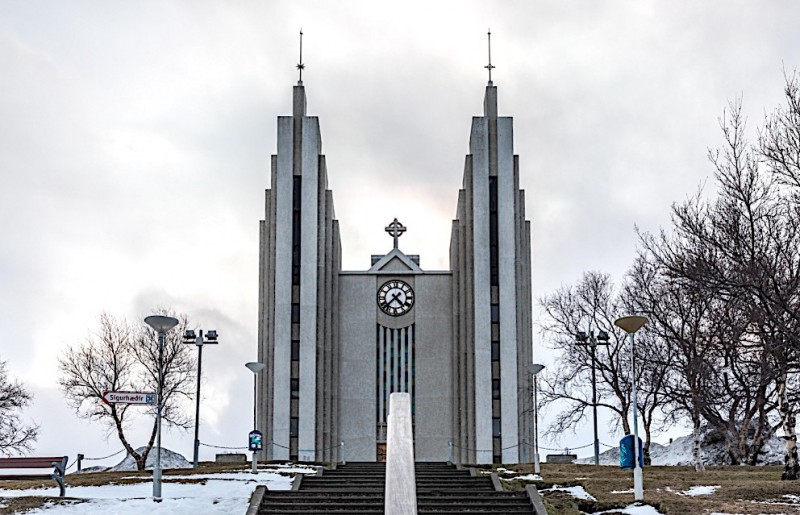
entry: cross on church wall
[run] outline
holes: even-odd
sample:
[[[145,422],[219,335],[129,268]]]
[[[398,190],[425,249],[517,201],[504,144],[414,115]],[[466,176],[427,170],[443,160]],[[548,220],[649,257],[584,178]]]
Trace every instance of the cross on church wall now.
[[[404,226],[395,218],[385,229],[386,232],[390,234],[393,238],[394,249],[398,249],[398,240],[401,235],[408,229]]]

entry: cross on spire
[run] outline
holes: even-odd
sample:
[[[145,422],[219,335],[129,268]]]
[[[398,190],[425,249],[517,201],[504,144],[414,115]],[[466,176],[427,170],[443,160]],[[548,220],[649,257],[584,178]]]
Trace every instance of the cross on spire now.
[[[488,65],[484,67],[488,70],[488,81],[489,85],[492,85],[492,70],[496,67],[491,64],[491,30],[489,29],[487,33],[488,43]]]
[[[298,85],[302,85],[302,73],[305,67],[303,62],[302,51],[302,46],[303,32],[301,27],[299,35],[300,35],[299,56],[299,63],[295,66],[299,72],[299,76]]]
[[[398,222],[397,218],[394,218],[393,222],[388,225],[384,230],[391,235],[392,235],[393,239],[394,249],[398,249],[398,240],[401,235],[408,229],[399,222]]]

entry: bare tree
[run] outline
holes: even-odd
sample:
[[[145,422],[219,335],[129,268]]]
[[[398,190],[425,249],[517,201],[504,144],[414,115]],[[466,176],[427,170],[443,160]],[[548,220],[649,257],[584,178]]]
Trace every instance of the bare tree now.
[[[547,315],[542,327],[544,335],[552,347],[562,351],[557,366],[545,376],[542,392],[544,405],[558,402],[561,409],[546,433],[553,435],[561,433],[574,426],[585,417],[587,408],[592,407],[591,390],[591,370],[594,361],[597,378],[597,405],[616,414],[615,425],[621,425],[626,435],[631,432],[628,418],[632,408],[631,389],[631,351],[624,333],[612,323],[624,310],[623,300],[615,291],[608,275],[597,272],[586,272],[577,285],[563,287],[539,300]],[[653,335],[642,335],[642,345],[637,345],[636,354],[637,367],[636,372],[637,384],[647,385],[639,401],[639,412],[645,432],[644,456],[649,460],[649,448],[653,423],[660,407],[666,400],[660,393],[659,384],[665,380],[665,373],[659,361],[646,360],[643,350],[652,348],[649,342]],[[608,345],[581,345],[576,340],[576,332],[593,330],[604,331],[609,335]]]
[[[546,432],[552,436],[572,428],[585,417],[585,411],[592,406],[591,393],[591,372],[593,360],[598,379],[597,392],[598,406],[609,409],[617,415],[616,424],[622,424],[625,433],[631,432],[627,418],[630,408],[630,389],[629,358],[624,342],[612,331],[614,315],[618,310],[609,276],[598,272],[586,272],[577,285],[563,286],[555,292],[545,296],[539,301],[547,316],[542,325],[543,334],[552,348],[563,351],[557,366],[544,374],[541,388],[542,402],[544,406],[561,400],[563,407]],[[608,345],[580,345],[576,340],[576,334],[580,331],[590,331],[601,330],[607,332],[611,338]]]
[[[37,438],[39,426],[23,423],[19,412],[31,403],[32,396],[19,381],[12,381],[7,372],[7,365],[5,361],[0,361],[0,454],[6,455],[29,452]]]
[[[724,316],[728,334],[719,340],[714,366],[707,373],[709,400],[703,407],[703,417],[724,434],[732,463],[756,463],[762,442],[778,429],[769,422],[777,408],[782,414],[781,426],[787,436],[785,479],[796,479],[798,470],[794,430],[794,402],[785,385],[796,366],[798,328],[800,324],[800,264],[797,249],[800,244],[800,225],[795,202],[787,202],[782,190],[790,182],[778,170],[780,163],[769,165],[777,169],[770,175],[759,160],[775,160],[781,138],[769,136],[769,128],[762,134],[761,145],[776,144],[767,150],[754,149],[745,139],[745,121],[741,111],[741,101],[736,100],[719,122],[725,140],[722,148],[709,152],[720,194],[712,201],[703,201],[699,195],[673,207],[673,233],[655,238],[642,238],[644,246],[670,279],[689,282],[700,294],[719,299],[727,306],[736,308],[716,312],[715,317]]]
[[[671,409],[667,410],[667,419],[674,423],[687,416],[691,420],[693,432],[693,459],[695,470],[702,473],[705,469],[701,449],[703,419],[702,414],[707,399],[708,385],[715,360],[714,349],[721,336],[720,318],[715,316],[720,302],[719,298],[694,288],[690,281],[669,278],[655,260],[642,250],[628,275],[629,280],[626,286],[626,297],[631,304],[631,311],[645,314],[650,320],[646,330],[658,335],[662,345],[650,354],[651,359],[662,361],[666,366],[664,379],[659,385],[660,390],[667,398]]]
[[[79,417],[100,422],[106,425],[110,433],[114,433],[126,450],[136,461],[138,470],[144,470],[147,458],[156,438],[155,406],[147,407],[124,404],[108,404],[102,399],[106,391],[158,391],[158,353],[157,334],[145,324],[135,325],[102,312],[99,322],[99,329],[81,345],[70,348],[59,358],[60,386],[65,396]],[[165,424],[188,430],[189,420],[180,407],[180,398],[191,398],[193,394],[195,359],[188,346],[182,344],[181,337],[187,325],[186,317],[181,315],[179,325],[166,336],[163,359],[162,418]],[[131,420],[138,416],[153,416],[153,422],[149,437],[143,452],[138,453],[125,434]],[[170,314],[169,310],[159,309],[160,314]]]
[[[767,118],[759,137],[759,152],[770,173],[783,188],[779,192],[783,200],[782,227],[774,242],[778,262],[771,277],[770,284],[780,284],[781,288],[772,288],[772,301],[778,305],[779,324],[790,327],[779,327],[779,364],[781,369],[777,385],[778,402],[781,419],[780,423],[786,444],[785,464],[783,479],[797,479],[800,472],[796,436],[796,403],[790,390],[790,363],[795,363],[800,352],[800,259],[797,251],[800,240],[800,152],[800,83],[796,69],[792,74],[784,73],[785,82],[784,93],[786,105],[777,107]]]

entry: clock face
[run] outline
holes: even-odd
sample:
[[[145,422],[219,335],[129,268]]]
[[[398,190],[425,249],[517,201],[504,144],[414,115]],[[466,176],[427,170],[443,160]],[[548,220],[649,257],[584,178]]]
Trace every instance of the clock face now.
[[[413,307],[414,299],[414,292],[410,285],[403,281],[399,280],[390,280],[382,285],[378,291],[377,296],[377,302],[380,309],[390,316],[400,316],[406,313]]]

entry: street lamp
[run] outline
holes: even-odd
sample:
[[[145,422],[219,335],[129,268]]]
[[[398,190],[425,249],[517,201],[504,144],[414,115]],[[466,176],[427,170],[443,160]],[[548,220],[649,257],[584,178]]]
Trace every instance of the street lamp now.
[[[153,500],[156,502],[161,502],[161,422],[163,400],[162,396],[163,376],[163,359],[164,341],[166,333],[178,324],[178,320],[172,317],[159,315],[151,315],[144,319],[145,323],[157,332],[159,349],[158,360],[157,410],[156,425],[157,423],[157,444],[156,465],[153,471]]]
[[[249,362],[244,365],[253,373],[254,381],[253,408],[253,425],[254,431],[257,431],[257,418],[256,414],[257,394],[257,375],[267,366],[263,363],[259,362]],[[257,450],[253,450],[252,455],[252,474],[258,474],[257,465]]]
[[[589,329],[588,333],[581,331],[576,332],[576,343],[579,345],[591,345],[592,373],[592,397],[593,415],[594,437],[594,457],[595,465],[599,465],[599,448],[598,427],[597,406],[596,383],[596,345],[609,345],[609,336],[607,332],[600,330],[596,334]]]
[[[633,407],[634,447],[634,496],[636,501],[643,500],[643,479],[642,470],[639,459],[639,444],[637,414],[638,408],[635,369],[634,344],[634,334],[650,321],[646,317],[633,315],[620,318],[615,321],[614,324],[630,335],[631,349],[631,366]]]
[[[538,440],[538,387],[537,376],[545,367],[544,365],[531,363],[526,365],[528,372],[533,375],[533,382],[534,426],[534,471],[536,474],[540,474],[540,462]]]
[[[199,422],[200,400],[201,378],[202,353],[203,345],[208,344],[217,344],[218,335],[216,330],[209,330],[204,338],[203,329],[200,329],[197,335],[194,330],[187,329],[184,334],[184,343],[197,345],[198,352],[198,364],[196,402],[195,430],[193,464],[196,469],[198,465],[199,445]]]

